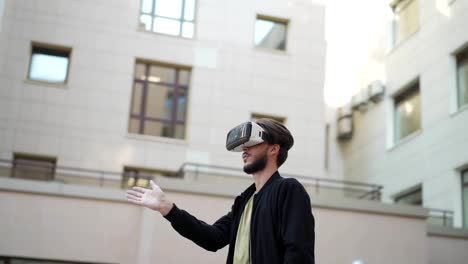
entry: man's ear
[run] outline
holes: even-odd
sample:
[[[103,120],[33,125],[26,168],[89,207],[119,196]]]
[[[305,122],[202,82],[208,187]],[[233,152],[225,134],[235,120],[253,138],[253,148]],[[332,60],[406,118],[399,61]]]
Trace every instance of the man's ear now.
[[[279,144],[272,144],[274,145],[270,145],[269,152],[272,154],[279,154],[280,147]]]

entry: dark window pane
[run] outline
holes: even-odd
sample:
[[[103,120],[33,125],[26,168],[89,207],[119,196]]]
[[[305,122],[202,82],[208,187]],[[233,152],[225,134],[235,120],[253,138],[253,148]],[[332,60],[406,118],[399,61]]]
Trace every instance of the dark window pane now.
[[[172,136],[172,132],[169,124],[167,123],[152,121],[146,121],[144,125],[144,134],[149,135],[155,136],[170,137]]]
[[[130,117],[129,128],[129,132],[131,133],[140,134],[140,125],[141,121],[139,119],[131,118]]]
[[[177,100],[178,105],[177,106],[177,120],[180,121],[185,121],[186,117],[187,101],[187,91],[184,89],[179,89],[179,92]]]
[[[422,205],[422,188],[418,188],[415,190],[399,196],[395,198],[395,200],[398,204],[399,203],[414,205]]]
[[[139,115],[141,114],[141,105],[143,97],[143,84],[139,83],[134,83],[133,97],[132,104],[132,114]]]
[[[271,49],[285,50],[286,46],[287,24],[264,19],[260,18],[257,18],[255,28],[255,46],[259,47]]]
[[[189,70],[180,70],[179,73],[179,84],[181,85],[188,86],[190,81],[190,75],[191,75]]]
[[[12,173],[12,177],[17,178],[36,180],[53,180],[55,172],[55,165],[56,161],[52,159],[30,157],[14,156],[14,165]]]
[[[162,118],[168,120],[172,118],[173,102],[173,94],[174,88],[166,86],[159,85],[153,84],[148,84],[148,87],[146,101],[146,107],[145,116],[153,118]]]
[[[421,128],[420,96],[418,86],[414,86],[416,87],[410,88],[410,92],[399,98],[395,99],[395,132],[397,141],[407,136]]]
[[[182,139],[186,138],[185,137],[185,126],[183,125],[178,125],[180,124],[176,125],[175,130],[175,138]]]
[[[462,60],[459,58],[467,55],[463,54],[459,56],[457,67],[457,77],[458,93],[458,97],[459,107],[468,104],[468,60],[465,58]]]
[[[175,83],[175,69],[173,68],[165,67],[154,65],[153,64],[150,68],[149,76],[148,81],[153,82],[159,82],[168,83],[172,84]]]

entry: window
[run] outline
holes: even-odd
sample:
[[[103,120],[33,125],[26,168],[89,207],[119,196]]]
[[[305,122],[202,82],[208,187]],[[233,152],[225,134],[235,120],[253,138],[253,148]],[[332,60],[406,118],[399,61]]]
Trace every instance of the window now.
[[[150,181],[156,176],[176,176],[176,173],[168,171],[162,170],[150,169],[130,167],[124,167],[124,170],[122,182],[122,189],[128,189],[134,186],[145,187],[150,187]]]
[[[167,137],[181,139],[185,139],[185,130],[188,96],[189,82],[191,73],[189,68],[185,68],[137,61],[135,68],[135,72],[132,101],[129,125],[129,132],[132,133],[163,137]]]
[[[144,30],[175,36],[181,36],[185,38],[193,38],[195,29],[195,7],[196,3],[195,0],[141,0],[140,23]]]
[[[25,154],[16,154],[15,152],[14,156],[13,167],[11,173],[11,177],[16,178],[28,179],[37,180],[43,180],[45,181],[54,179],[56,164],[56,159],[51,157],[47,157]]]
[[[285,124],[286,118],[284,117],[275,116],[271,115],[260,114],[256,113],[252,113],[251,116],[251,121],[255,122],[257,120],[263,118],[267,118],[272,119],[279,122],[279,123],[284,124]]]
[[[418,0],[395,0],[391,5],[394,14],[393,27],[393,46],[395,46],[402,42],[406,39],[413,33],[417,31],[419,27],[419,10]]]
[[[457,79],[458,107],[461,107],[468,104],[468,48],[465,48],[465,49],[456,55],[457,71]]]
[[[468,169],[465,169],[462,173],[462,189],[463,203],[462,201],[463,207],[463,226],[466,228],[468,228]]]
[[[395,203],[399,203],[413,205],[417,205],[422,206],[422,185],[417,185],[419,186],[414,187],[409,190],[403,192],[396,195],[394,199]]]
[[[419,81],[415,81],[406,88],[404,89],[405,91],[394,97],[395,110],[394,115],[395,138],[395,142],[397,142],[409,135],[413,133],[421,128],[421,119],[420,102]]]
[[[46,44],[33,43],[32,46],[28,77],[29,80],[59,84],[63,84],[67,82],[71,50],[70,48],[62,47]]]
[[[270,17],[266,16],[258,15],[256,20],[255,29],[255,37],[254,42],[256,47],[278,50],[286,50],[287,29],[288,25],[288,20],[284,19]]]

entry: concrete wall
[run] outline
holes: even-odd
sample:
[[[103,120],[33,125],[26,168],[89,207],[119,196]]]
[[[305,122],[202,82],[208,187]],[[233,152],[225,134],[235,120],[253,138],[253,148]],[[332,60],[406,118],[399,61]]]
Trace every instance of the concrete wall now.
[[[386,95],[384,101],[369,107],[366,111],[354,113],[355,132],[352,140],[340,144],[343,157],[345,178],[366,181],[384,185],[384,201],[391,201],[394,194],[421,183],[423,187],[423,202],[424,206],[455,211],[455,226],[461,226],[462,212],[460,177],[458,169],[468,164],[468,132],[468,113],[465,108],[457,110],[455,106],[456,82],[455,62],[452,53],[468,42],[468,21],[465,14],[468,9],[468,1],[452,1],[451,5],[442,4],[442,1],[419,0],[420,16],[420,26],[418,31],[388,53],[385,60],[386,74]],[[420,81],[422,123],[420,131],[397,143],[393,142],[393,126],[392,95],[418,76]]]
[[[241,160],[239,154],[226,152],[224,145],[226,134],[230,128],[250,118],[252,112],[286,117],[287,125],[295,137],[295,145],[284,168],[285,172],[310,176],[323,176],[324,110],[322,96],[325,51],[324,30],[324,7],[322,3],[302,0],[288,1],[221,1],[203,0],[197,1],[196,37],[191,40],[138,31],[139,1],[72,1],[50,0],[6,1],[2,35],[6,37],[5,48],[5,59],[0,62],[0,157],[10,159],[13,151],[57,156],[59,165],[118,171],[126,165],[172,170],[177,170],[185,161],[230,166],[240,166]],[[183,65],[192,67],[187,117],[186,140],[180,140],[128,134],[127,130],[132,88],[134,65],[137,58]],[[71,47],[72,55],[68,83],[63,87],[50,87],[26,81],[31,41],[36,41]],[[286,53],[255,49],[253,43],[256,13],[290,19]]]
[[[132,205],[124,201],[124,192],[120,190],[9,179],[0,179],[0,207],[2,214],[0,221],[0,255],[38,258],[110,263],[188,263],[195,259],[201,263],[221,263],[225,261],[227,252],[226,248],[215,253],[205,251],[176,233],[167,221],[155,212]],[[316,263],[351,263],[359,258],[366,263],[427,263],[426,224],[425,217],[426,213],[423,209],[404,206],[388,205],[367,201],[353,201],[325,200],[312,196],[313,212],[316,219]],[[177,180],[169,180],[161,184],[171,199],[180,207],[185,209],[208,223],[212,223],[230,209],[236,190],[225,190],[228,195],[220,196],[212,192],[220,185],[193,184],[198,194],[188,192],[176,184]],[[398,227],[398,235],[395,235],[395,227]]]
[[[466,230],[457,230],[457,233],[464,233],[464,236],[454,236],[439,234],[431,234],[428,238],[429,264],[443,263],[447,263],[449,259],[451,264],[465,264],[468,257],[468,252],[466,251],[467,245],[467,240],[466,236],[468,233]]]

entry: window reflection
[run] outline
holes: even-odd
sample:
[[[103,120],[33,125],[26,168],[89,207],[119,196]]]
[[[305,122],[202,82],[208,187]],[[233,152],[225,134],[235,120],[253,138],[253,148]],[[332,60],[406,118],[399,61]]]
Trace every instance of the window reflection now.
[[[151,31],[163,34],[177,36],[181,36],[185,38],[193,38],[195,29],[195,8],[196,4],[195,0],[143,0],[141,4],[140,22],[145,31]]]
[[[32,50],[29,70],[28,77],[31,80],[47,82],[54,83],[65,83],[67,79],[69,63],[70,50],[63,49],[59,48],[54,48],[42,47],[38,45],[34,44]]]
[[[287,22],[288,21],[276,21],[272,19],[263,18],[259,16],[256,21],[255,28],[255,38],[254,40],[255,46],[263,48],[271,49],[284,50],[286,49]]]

